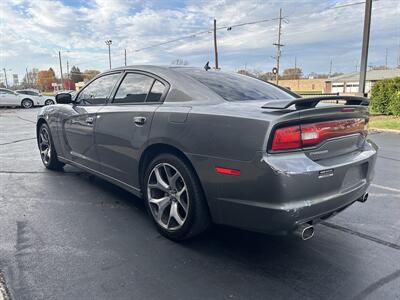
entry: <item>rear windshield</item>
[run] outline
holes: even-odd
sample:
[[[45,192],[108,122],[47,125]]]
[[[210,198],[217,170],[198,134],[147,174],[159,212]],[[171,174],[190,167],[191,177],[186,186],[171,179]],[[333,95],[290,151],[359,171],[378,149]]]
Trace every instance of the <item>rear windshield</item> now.
[[[194,69],[185,69],[183,68],[178,70],[190,76],[203,84],[228,101],[260,100],[267,99],[292,99],[294,97],[288,93],[270,84],[258,79],[252,78],[248,76],[221,72],[217,71],[209,71]]]

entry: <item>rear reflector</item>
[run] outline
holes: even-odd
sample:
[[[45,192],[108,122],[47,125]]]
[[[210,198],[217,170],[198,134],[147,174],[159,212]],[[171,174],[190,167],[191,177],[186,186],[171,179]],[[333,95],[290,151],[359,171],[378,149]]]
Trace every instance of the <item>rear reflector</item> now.
[[[240,170],[233,169],[227,168],[217,167],[216,166],[215,171],[218,173],[230,175],[239,176],[240,174]]]
[[[292,126],[276,129],[271,149],[274,151],[300,149],[303,147],[308,147],[315,146],[327,139],[356,133],[365,133],[366,119],[356,118],[358,119],[348,119],[322,122]]]

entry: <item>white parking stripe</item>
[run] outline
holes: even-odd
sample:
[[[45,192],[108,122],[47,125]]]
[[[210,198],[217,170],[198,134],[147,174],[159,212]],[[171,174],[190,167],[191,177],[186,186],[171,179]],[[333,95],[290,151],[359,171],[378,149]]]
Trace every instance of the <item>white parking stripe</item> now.
[[[371,186],[382,189],[386,189],[387,190],[396,192],[400,193],[400,190],[398,189],[393,188],[379,185],[375,184],[371,184]]]

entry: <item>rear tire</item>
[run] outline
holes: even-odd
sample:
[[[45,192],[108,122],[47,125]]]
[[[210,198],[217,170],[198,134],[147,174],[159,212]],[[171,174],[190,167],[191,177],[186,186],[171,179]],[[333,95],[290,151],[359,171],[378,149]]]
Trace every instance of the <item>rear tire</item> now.
[[[39,149],[42,162],[47,169],[59,171],[62,170],[65,164],[59,161],[57,155],[54,145],[49,127],[45,122],[40,127],[38,132],[37,139]]]
[[[26,109],[32,108],[34,105],[33,101],[30,99],[23,99],[21,102],[21,106]]]
[[[198,179],[190,165],[179,157],[166,153],[155,157],[146,168],[143,186],[143,191],[147,210],[158,230],[161,234],[169,239],[176,241],[181,241],[199,234],[207,229],[211,223],[211,219],[203,192]]]

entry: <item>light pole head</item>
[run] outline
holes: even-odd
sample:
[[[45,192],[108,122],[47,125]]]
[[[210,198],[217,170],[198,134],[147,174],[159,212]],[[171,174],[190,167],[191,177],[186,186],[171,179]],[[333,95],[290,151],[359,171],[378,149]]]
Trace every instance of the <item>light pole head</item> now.
[[[106,40],[105,43],[106,45],[110,46],[112,44],[112,40]]]

